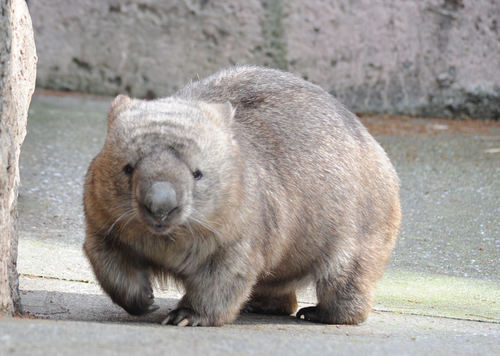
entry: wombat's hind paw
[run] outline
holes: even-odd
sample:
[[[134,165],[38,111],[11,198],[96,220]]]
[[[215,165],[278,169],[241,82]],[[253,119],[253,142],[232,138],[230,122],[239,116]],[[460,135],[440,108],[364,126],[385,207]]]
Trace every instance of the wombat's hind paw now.
[[[196,312],[190,309],[186,308],[173,309],[162,322],[161,325],[168,325],[166,324],[181,326],[204,326],[207,324],[203,322],[201,316]]]
[[[302,308],[295,314],[298,319],[303,319],[307,321],[318,323],[331,324],[357,324],[364,321],[365,317],[353,317],[345,316],[343,317],[336,314],[320,308],[316,306],[312,307],[308,307]]]
[[[317,307],[304,307],[299,310],[296,314],[296,318],[301,319],[308,321],[320,323],[324,322],[323,320],[322,322],[321,314]]]

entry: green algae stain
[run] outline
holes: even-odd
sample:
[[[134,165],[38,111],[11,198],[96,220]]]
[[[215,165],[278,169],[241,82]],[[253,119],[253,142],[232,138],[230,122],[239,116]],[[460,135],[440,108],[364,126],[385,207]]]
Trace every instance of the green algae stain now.
[[[500,323],[500,283],[486,281],[477,279],[446,276],[412,272],[388,270],[378,284],[376,301],[374,310],[389,311],[410,314],[445,317],[470,320],[486,321]]]

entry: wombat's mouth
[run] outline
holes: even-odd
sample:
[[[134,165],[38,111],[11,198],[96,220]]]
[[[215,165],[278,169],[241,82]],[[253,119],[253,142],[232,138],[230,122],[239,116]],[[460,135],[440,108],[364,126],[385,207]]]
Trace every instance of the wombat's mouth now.
[[[148,208],[143,205],[139,207],[139,215],[140,219],[152,233],[162,235],[166,235],[170,233],[175,227],[179,225],[182,211],[180,207],[173,209],[166,214],[162,215],[156,215],[151,212]]]
[[[168,235],[173,229],[173,227],[171,226],[167,226],[159,224],[153,225],[149,225],[148,223],[148,227],[150,231],[154,234],[163,235]]]

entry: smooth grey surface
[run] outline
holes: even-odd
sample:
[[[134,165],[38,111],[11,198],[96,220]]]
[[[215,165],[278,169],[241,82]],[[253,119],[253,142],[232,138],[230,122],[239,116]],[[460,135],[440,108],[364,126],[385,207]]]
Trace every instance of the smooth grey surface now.
[[[472,277],[500,282],[500,152],[490,154],[488,150],[500,148],[500,127],[495,127],[488,135],[480,133],[472,134],[445,133],[431,136],[424,135],[397,137],[378,137],[395,165],[401,180],[402,188],[401,193],[403,216],[403,222],[399,240],[390,267],[392,268],[465,277]]]
[[[130,316],[99,292],[99,288],[94,284],[48,279],[21,277],[22,300],[26,314],[25,319],[0,319],[0,354],[19,355],[72,354],[76,355],[155,354],[192,355],[199,354],[220,355],[225,354],[260,355],[275,354],[279,355],[332,354],[352,354],[367,353],[371,355],[399,354],[404,355],[432,354],[441,355],[468,355],[472,354],[495,355],[500,351],[500,324],[418,316],[383,312],[372,312],[366,322],[358,326],[341,326],[313,324],[292,317],[243,314],[232,324],[217,328],[186,328],[158,325],[170,308],[174,307],[180,295],[170,290],[156,295],[160,311],[141,317]],[[300,302],[300,307],[308,305]]]
[[[225,355],[229,354],[252,355],[324,355],[328,354],[411,355],[469,355],[473,354],[494,355],[500,352],[498,341],[500,330],[497,325],[482,323],[399,315],[383,313],[370,317],[368,322],[360,326],[328,326],[311,324],[283,317],[269,317],[247,316],[236,324],[217,328],[197,328],[151,325],[138,322],[125,324],[117,323],[5,319],[0,319],[0,350],[10,355],[119,355],[127,354],[154,355],[162,354],[185,355]]]
[[[23,146],[20,159],[21,179],[19,198],[20,230],[43,241],[55,241],[76,246],[83,241],[83,206],[82,202],[84,177],[91,160],[103,145],[106,129],[106,114],[112,99],[98,99],[87,97],[35,96],[30,107],[26,140]]]

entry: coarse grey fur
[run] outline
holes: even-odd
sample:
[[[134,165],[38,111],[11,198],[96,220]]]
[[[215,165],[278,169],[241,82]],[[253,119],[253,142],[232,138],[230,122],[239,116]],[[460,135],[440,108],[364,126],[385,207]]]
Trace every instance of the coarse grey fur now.
[[[101,285],[114,301],[133,315],[155,310],[150,279],[172,277],[181,282],[187,291],[176,309],[167,314],[165,323],[180,325],[219,325],[233,321],[241,310],[292,315],[297,308],[295,290],[311,281],[317,286],[318,306],[300,309],[296,316],[315,322],[352,324],[362,322],[370,311],[376,282],[381,276],[395,243],[400,224],[399,185],[397,175],[384,151],[355,116],[324,90],[291,74],[257,67],[234,67],[188,85],[172,97],[153,101],[142,101],[120,96],[114,100],[108,119],[108,135],[102,150],[93,161],[87,174],[84,197],[87,232],[84,248]]]

